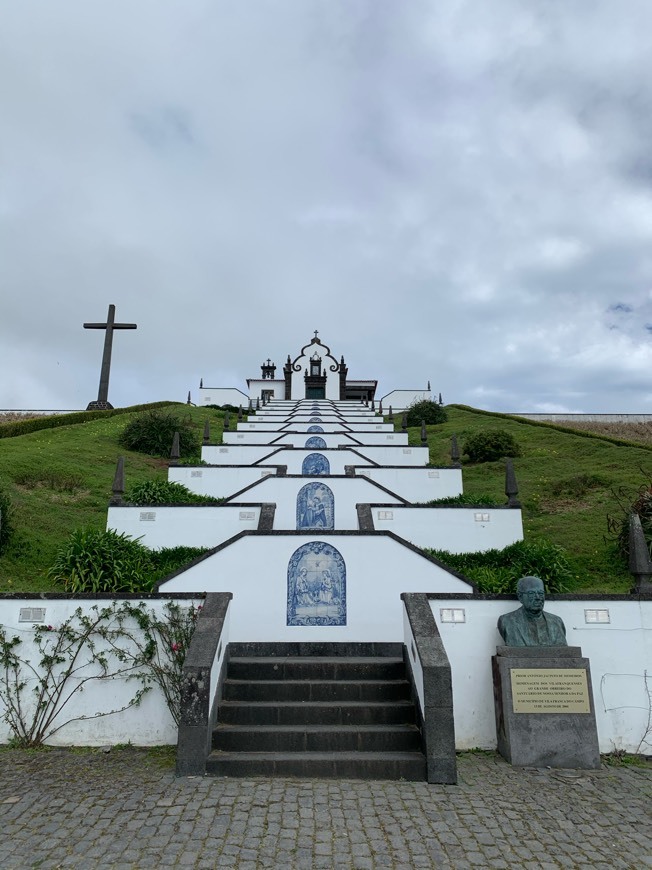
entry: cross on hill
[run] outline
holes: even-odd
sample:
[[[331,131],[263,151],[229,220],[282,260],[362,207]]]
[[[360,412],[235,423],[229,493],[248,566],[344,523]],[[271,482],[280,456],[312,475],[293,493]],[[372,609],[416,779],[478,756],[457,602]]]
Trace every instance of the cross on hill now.
[[[108,390],[112,349],[113,331],[117,329],[137,329],[137,323],[115,323],[115,305],[110,304],[106,323],[84,323],[83,328],[88,329],[105,329],[105,337],[100,378],[97,400],[88,403],[87,410],[100,409],[100,410],[109,409],[113,407],[108,401]]]

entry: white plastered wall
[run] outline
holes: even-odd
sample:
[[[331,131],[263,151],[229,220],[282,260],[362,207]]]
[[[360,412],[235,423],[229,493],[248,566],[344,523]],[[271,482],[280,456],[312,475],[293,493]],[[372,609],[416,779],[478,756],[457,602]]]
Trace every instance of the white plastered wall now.
[[[410,502],[421,503],[441,498],[453,497],[462,493],[462,477],[460,469],[434,469],[425,467],[413,468],[409,467],[401,468],[388,468],[369,466],[369,467],[357,469],[355,474],[367,477],[400,496]]]
[[[222,406],[227,404],[237,407],[241,405],[246,408],[248,404],[249,399],[248,395],[235,388],[200,388],[197,392],[197,399],[196,404],[200,406],[205,406],[211,404]]]
[[[167,582],[160,591],[232,591],[230,636],[232,641],[301,641],[368,642],[376,641],[403,642],[403,610],[400,594],[404,591],[431,591],[442,590],[469,591],[469,586],[458,578],[388,536],[357,536],[307,533],[291,535],[246,535]],[[307,541],[325,541],[337,549],[345,560],[347,575],[347,626],[287,626],[287,569],[292,554]]]
[[[197,468],[189,466],[169,467],[168,479],[173,482],[181,483],[193,492],[202,495],[206,495],[217,498],[227,498],[270,475],[276,475],[277,470],[276,466],[223,466],[208,466]],[[246,501],[251,501],[247,495]]]
[[[523,539],[522,515],[520,509],[509,508],[493,509],[485,507],[433,508],[398,506],[391,508],[371,506],[375,530],[389,530],[420,547],[446,550],[453,553],[478,552],[494,548],[501,549]]]
[[[244,530],[257,530],[260,516],[260,505],[235,505],[218,506],[146,506],[142,507],[122,506],[111,506],[108,511],[107,528],[140,539],[141,543],[151,549],[157,549],[180,546],[213,548]]]
[[[647,745],[640,745],[647,728],[650,705],[645,674],[652,674],[652,602],[632,600],[551,600],[546,602],[546,610],[564,619],[569,645],[581,647],[583,656],[589,657],[600,748],[601,753],[618,750],[649,752],[652,733],[647,734]],[[457,749],[496,748],[496,739],[491,664],[491,657],[502,641],[496,627],[498,616],[518,608],[518,601],[455,599],[431,599],[430,604],[451,664]],[[609,624],[587,624],[585,610],[608,610]],[[465,623],[442,622],[441,609],[464,610]]]

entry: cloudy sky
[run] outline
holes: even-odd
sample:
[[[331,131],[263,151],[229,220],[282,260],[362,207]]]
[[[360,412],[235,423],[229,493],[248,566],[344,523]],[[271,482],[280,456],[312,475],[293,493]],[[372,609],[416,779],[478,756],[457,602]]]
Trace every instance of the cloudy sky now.
[[[396,388],[432,386],[447,401],[506,411],[652,412],[652,3],[648,0],[490,0],[104,0],[0,0],[0,408],[81,408],[96,396],[103,334],[81,328],[84,321],[103,321],[112,302],[119,321],[138,322],[138,329],[115,336],[110,398],[115,405],[185,397],[199,385],[240,387],[269,355],[279,366],[319,329],[322,340],[347,359],[350,378],[377,377],[380,395]]]

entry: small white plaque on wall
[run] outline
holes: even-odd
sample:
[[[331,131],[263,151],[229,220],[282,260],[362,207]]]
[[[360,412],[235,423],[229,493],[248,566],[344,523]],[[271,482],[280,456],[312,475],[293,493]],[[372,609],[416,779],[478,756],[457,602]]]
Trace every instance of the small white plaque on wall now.
[[[590,624],[610,624],[610,614],[608,609],[584,609],[585,623]]]
[[[377,425],[376,428],[377,430],[381,430],[382,429],[382,425]]]
[[[439,471],[429,471],[428,473],[428,477],[431,478],[439,478],[440,474],[439,475]]]
[[[394,440],[394,435],[388,435],[386,436],[387,440]]]
[[[486,512],[475,512],[474,515],[474,522],[485,523],[490,522],[490,513]]]
[[[141,511],[138,519],[142,522],[154,522],[156,519],[156,511]]]
[[[402,453],[408,455],[412,453],[412,449],[410,448],[403,448]]]
[[[465,623],[465,609],[461,608],[440,608],[440,621],[443,623],[454,623],[456,624]]]
[[[229,448],[227,447],[220,447],[219,450],[220,453],[227,453],[229,452]]]
[[[239,511],[239,519],[243,521],[255,519],[255,511]]]
[[[239,439],[244,439],[244,433],[236,433],[236,438]]]
[[[392,510],[386,510],[382,511],[377,511],[377,520],[393,520],[394,516]]]
[[[200,469],[196,469],[191,471],[191,478],[201,478],[203,475],[203,471]]]
[[[46,608],[30,607],[20,608],[19,613],[19,623],[40,623],[45,621]]]

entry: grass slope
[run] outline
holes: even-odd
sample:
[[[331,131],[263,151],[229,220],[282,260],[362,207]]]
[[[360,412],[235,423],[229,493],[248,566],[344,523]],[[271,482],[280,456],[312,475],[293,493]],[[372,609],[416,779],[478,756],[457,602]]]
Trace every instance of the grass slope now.
[[[16,530],[5,553],[0,556],[0,592],[19,592],[64,591],[48,580],[47,573],[57,549],[76,527],[106,528],[108,503],[117,459],[122,454],[125,458],[127,486],[151,479],[167,480],[167,461],[126,450],[118,444],[118,437],[135,412],[0,439],[0,481],[10,493],[15,510],[13,524]],[[211,421],[211,438],[221,437],[223,413],[210,409],[202,409],[177,404],[170,409],[178,414],[190,416],[195,423],[200,439],[206,417]]]
[[[577,589],[589,592],[628,592],[632,581],[624,565],[615,555],[612,547],[605,543],[606,516],[621,511],[614,491],[624,486],[633,492],[652,475],[652,451],[627,442],[622,426],[616,439],[607,440],[544,424],[538,424],[467,408],[448,406],[449,422],[427,427],[431,461],[435,465],[449,465],[451,436],[456,433],[461,447],[468,435],[485,428],[505,428],[515,436],[524,454],[514,461],[522,504],[526,539],[546,538],[567,548],[573,565]],[[11,494],[16,510],[14,521],[16,532],[7,552],[0,557],[0,592],[60,591],[46,577],[57,548],[76,527],[104,528],[117,456],[125,455],[127,486],[149,479],[167,479],[167,461],[127,451],[118,444],[118,437],[133,413],[126,414],[0,439],[0,479]],[[504,467],[502,462],[464,466],[464,485],[466,494],[488,495],[504,503]],[[213,444],[221,437],[224,416],[218,411],[179,405],[174,410],[190,416],[201,435],[206,417],[210,420]],[[409,429],[410,444],[420,444],[420,428]]]
[[[525,539],[546,538],[566,548],[574,569],[576,589],[588,592],[626,593],[631,588],[632,578],[611,544],[605,541],[607,514],[619,516],[623,514],[616,493],[622,487],[631,491],[632,499],[638,487],[652,477],[652,451],[645,445],[635,445],[625,439],[627,428],[620,424],[617,438],[606,438],[586,432],[575,432],[569,428],[539,423],[458,406],[448,406],[448,423],[427,427],[431,462],[436,465],[450,463],[450,438],[455,433],[461,449],[467,437],[480,429],[504,429],[513,435],[521,447],[522,455],[514,461],[523,513]],[[489,495],[504,503],[504,462],[494,462],[476,465],[464,464],[464,493]],[[419,445],[419,429],[410,430],[410,443]],[[635,431],[632,435],[638,440],[641,432]]]

